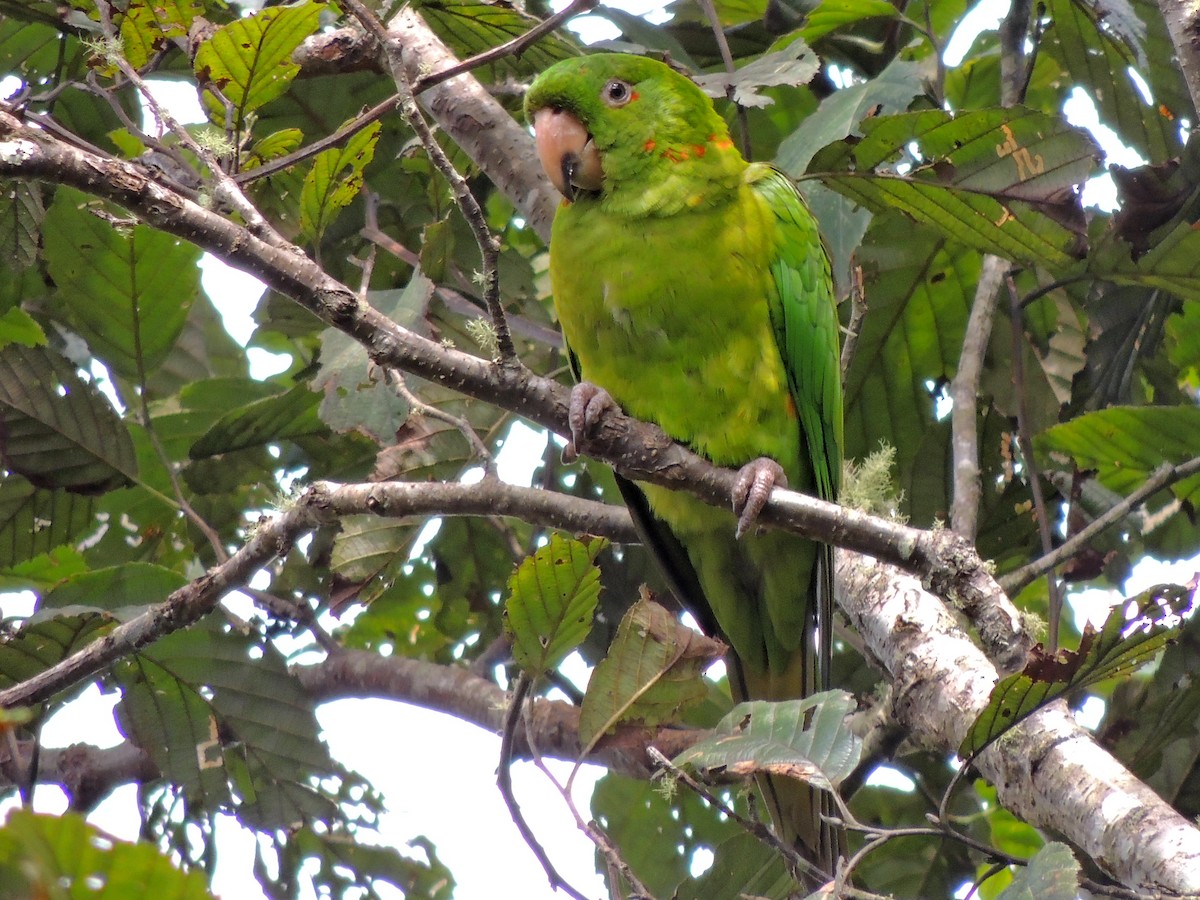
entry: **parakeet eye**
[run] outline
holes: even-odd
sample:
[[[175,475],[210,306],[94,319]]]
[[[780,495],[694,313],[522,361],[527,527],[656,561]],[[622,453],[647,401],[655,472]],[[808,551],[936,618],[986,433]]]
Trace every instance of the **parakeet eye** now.
[[[611,79],[604,87],[602,91],[602,98],[606,105],[615,108],[626,105],[631,99],[632,93],[630,85],[618,79]]]

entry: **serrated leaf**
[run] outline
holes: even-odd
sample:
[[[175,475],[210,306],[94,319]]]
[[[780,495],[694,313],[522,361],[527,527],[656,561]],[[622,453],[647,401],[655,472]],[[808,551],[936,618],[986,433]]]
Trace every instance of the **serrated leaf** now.
[[[88,612],[75,615],[61,615],[23,627],[15,633],[0,636],[0,688],[7,688],[20,683],[54,665],[108,631],[116,624],[116,618],[106,613]]]
[[[246,115],[283,94],[300,70],[291,55],[317,29],[323,3],[305,2],[296,5],[270,7],[237,19],[219,29],[197,49],[194,61],[194,70],[201,85],[212,83],[235,108],[234,126],[239,132],[243,129]],[[223,125],[226,117],[224,105],[208,90],[201,97],[213,123]]]
[[[512,654],[515,660],[529,675],[538,676],[554,668],[587,637],[601,589],[599,568],[595,565],[596,557],[609,543],[600,537],[585,543],[553,533],[547,544],[525,559],[517,568],[508,583],[509,595],[505,602],[503,626],[513,642]]]
[[[337,328],[327,328],[321,334],[320,369],[312,381],[312,389],[321,393],[319,416],[326,425],[341,433],[360,433],[381,446],[394,445],[409,413],[409,403],[383,373],[372,369],[364,346]],[[422,332],[424,317],[434,290],[434,284],[418,269],[403,290],[373,292],[367,297],[373,307],[401,326]]]
[[[524,34],[539,21],[506,0],[483,2],[476,0],[421,0],[412,6],[437,35],[461,58],[482,52]],[[515,55],[505,55],[482,70],[494,81],[501,81],[506,75],[521,78],[536,74],[557,61],[579,53],[578,47],[563,30],[558,30],[542,38]]]
[[[372,160],[381,129],[380,122],[374,122],[353,135],[341,147],[333,147],[318,154],[305,178],[301,196],[301,232],[309,240],[319,239],[338,213],[352,201],[362,188],[364,169]]]
[[[1047,468],[1060,468],[1063,456],[1081,470],[1093,470],[1103,486],[1126,496],[1138,487],[1163,463],[1182,463],[1200,455],[1200,408],[1188,405],[1171,407],[1113,407],[1085,414],[1049,429],[1035,439],[1035,449]],[[1182,502],[1200,504],[1200,474],[1177,482],[1171,486],[1172,493]]]
[[[751,108],[765,107],[773,103],[774,99],[759,92],[763,87],[798,86],[809,83],[821,66],[816,55],[803,40],[797,38],[781,49],[767,53],[731,73],[721,72],[698,76],[695,80],[711,98],[724,98],[728,96],[739,106]]]
[[[700,675],[709,665],[724,656],[726,646],[684,626],[667,610],[644,596],[630,608],[619,625],[608,654],[594,669],[581,707],[580,740],[586,746],[591,746],[613,727],[623,722],[638,721],[652,726],[674,719],[688,705],[704,698],[708,694]]]
[[[60,186],[45,220],[44,234],[46,263],[57,287],[55,298],[94,353],[111,368],[130,379],[139,380],[166,358],[179,335],[200,286],[199,247],[145,225],[118,228],[90,211],[93,202],[85,194]]]
[[[1061,650],[1052,657],[1036,646],[1024,670],[999,681],[992,690],[987,707],[974,722],[959,747],[958,753],[963,759],[971,758],[1011,727],[1058,698],[1108,679],[1126,675],[1149,660],[1169,642],[1180,626],[1180,615],[1192,605],[1194,588],[1171,585],[1160,585],[1114,607],[1098,633],[1089,623],[1085,628],[1077,651]]]
[[[276,441],[321,434],[326,431],[317,414],[319,398],[301,383],[281,394],[251,402],[233,410],[218,419],[192,447],[188,455],[194,460],[262,445]]]
[[[13,307],[0,316],[0,349],[10,344],[20,344],[26,347],[44,346],[47,342],[46,336],[40,325],[27,313],[18,307]]]
[[[1026,867],[1017,871],[1010,885],[998,895],[997,900],[1076,900],[1079,887],[1080,866],[1068,846],[1058,842],[1047,843],[1031,860]]]
[[[131,435],[109,403],[91,383],[82,380],[68,361],[46,348],[11,345],[0,350],[0,420],[3,424],[0,446],[6,469],[24,476],[36,486],[88,494],[99,494],[130,483],[138,469]]]
[[[239,819],[260,829],[285,827],[310,818],[326,819],[334,812],[330,802],[309,783],[330,773],[333,765],[321,740],[311,697],[289,673],[284,660],[273,646],[236,633],[196,627],[167,635],[135,657],[128,657],[114,665],[114,677],[131,691],[122,699],[121,721],[130,738],[150,754],[158,764],[194,792],[193,799],[210,804],[222,804],[231,790],[238,799]]]
[[[851,695],[838,690],[810,695],[804,699],[778,702],[752,701],[738,704],[718,723],[712,735],[680,754],[673,762],[680,767],[686,766],[704,774],[726,773],[742,777],[760,774],[772,774],[799,779],[824,789],[833,789],[855,768],[861,755],[861,740],[846,726],[846,717],[857,708]]]
[[[0,879],[9,897],[85,897],[106,900],[150,896],[180,900],[211,900],[204,872],[197,870],[186,873],[177,870],[152,842],[128,843],[115,839],[86,822],[82,815],[70,811],[56,817],[19,808],[11,810],[0,832]]]

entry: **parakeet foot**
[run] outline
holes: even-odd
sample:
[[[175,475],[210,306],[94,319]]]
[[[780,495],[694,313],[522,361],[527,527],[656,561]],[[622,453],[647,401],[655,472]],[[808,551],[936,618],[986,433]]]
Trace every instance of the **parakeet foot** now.
[[[570,394],[568,421],[571,433],[571,444],[564,455],[569,460],[576,458],[598,426],[604,415],[612,411],[619,411],[619,407],[606,391],[587,381],[576,384]]]
[[[732,491],[733,512],[739,517],[736,534],[739,539],[752,529],[768,498],[772,489],[777,486],[787,487],[787,479],[783,469],[779,463],[767,457],[760,457],[741,467]]]

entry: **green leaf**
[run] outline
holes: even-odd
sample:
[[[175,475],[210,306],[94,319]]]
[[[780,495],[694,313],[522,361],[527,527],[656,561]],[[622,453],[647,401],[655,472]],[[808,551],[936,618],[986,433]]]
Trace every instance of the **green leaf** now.
[[[43,347],[29,348],[13,344],[0,350],[0,420],[4,425],[0,445],[6,469],[22,475],[37,486],[86,494],[104,493],[131,482],[138,470],[131,435],[109,403],[91,383],[83,381],[64,358]]]
[[[674,896],[675,900],[707,900],[720,897],[760,897],[775,900],[800,896],[796,882],[790,875],[780,854],[749,833],[740,832],[731,836],[713,849],[714,860],[712,865],[701,877],[682,883]]]
[[[1079,864],[1067,845],[1052,841],[1042,848],[1029,862],[1028,866],[1017,871],[1011,883],[999,896],[998,900],[1073,900],[1077,897],[1081,872]]]
[[[705,775],[725,773],[741,777],[762,774],[775,774],[798,779],[823,789],[833,789],[853,771],[861,755],[861,740],[848,729],[846,718],[857,706],[849,693],[830,691],[811,695],[804,699],[778,702],[752,701],[738,704],[718,723],[712,735],[680,754],[673,762],[680,767],[689,767]]]
[[[1129,75],[1128,68],[1137,61],[1118,34],[1098,19],[1095,11],[1074,0],[1046,0],[1047,26],[1043,35],[1043,50],[1061,63],[1069,73],[1067,83],[1079,85],[1096,103],[1102,120],[1116,131],[1121,140],[1151,162],[1161,162],[1178,154],[1180,145],[1178,117],[1190,115],[1189,109],[1169,110],[1146,102],[1141,92]],[[1172,66],[1176,79],[1179,75],[1178,66]]]
[[[305,179],[301,197],[301,232],[309,240],[319,239],[338,213],[352,201],[362,188],[364,169],[372,160],[381,129],[380,122],[374,122],[349,138],[344,145],[326,150],[317,155]]]
[[[420,0],[412,6],[436,34],[461,58],[482,52],[522,35],[539,22],[507,0],[484,2],[476,0]],[[488,80],[500,82],[506,77],[524,78],[538,73],[560,59],[579,54],[578,46],[564,31],[559,30],[540,39],[517,55],[507,55],[480,70]]]
[[[404,855],[397,848],[363,844],[347,835],[320,833],[306,826],[293,835],[288,848],[289,854],[296,858],[292,871],[299,871],[301,865],[311,876],[314,886],[328,888],[321,893],[336,897],[353,896],[368,888],[367,896],[379,896],[373,888],[382,882],[400,889],[403,896],[428,900],[452,900],[455,884],[452,873],[438,858],[432,843],[424,838],[418,838],[410,842],[410,846],[422,852],[428,862]]]
[[[873,210],[895,208],[918,221],[932,225],[972,247],[1017,261],[1064,270],[1080,252],[1085,225],[1075,189],[1095,168],[1100,152],[1089,136],[1056,118],[1030,109],[985,109],[956,115],[940,110],[873,118],[862,123],[864,137],[850,146],[855,165],[853,173],[834,171],[820,173],[821,182]],[[823,153],[814,166],[838,164],[835,150]]]
[[[302,383],[283,393],[249,403],[234,409],[219,419],[191,448],[190,457],[195,460],[284,440],[321,434],[326,431],[317,414],[318,397]]]
[[[108,214],[95,207],[104,217],[93,214],[92,202],[84,194],[61,186],[47,215],[44,231],[46,261],[57,288],[55,298],[93,352],[115,371],[138,382],[165,359],[182,331],[185,320],[199,288],[199,271],[196,265],[202,253],[196,246],[145,225],[114,227]]]
[[[284,94],[299,71],[299,66],[292,61],[292,55],[305,39],[316,31],[324,3],[304,2],[296,5],[270,7],[237,19],[219,29],[197,49],[194,61],[194,71],[200,84],[213,84],[235,108],[234,128],[240,132],[244,129],[247,114]],[[225,107],[215,95],[205,90],[202,100],[214,124],[223,125],[226,117]]]
[[[303,140],[303,132],[298,128],[285,128],[264,137],[253,144],[241,163],[243,171],[251,170],[265,163],[287,155],[298,149]]]
[[[111,613],[119,620],[125,621],[143,612],[149,605],[163,601],[169,594],[185,585],[188,581],[179,573],[161,566],[140,562],[92,570],[72,578],[57,586],[43,597],[33,621],[49,612],[75,607],[87,608]]]
[[[525,559],[517,568],[508,583],[509,595],[505,603],[504,628],[513,641],[513,658],[528,673],[536,677],[554,668],[587,637],[601,589],[599,568],[595,565],[596,557],[608,544],[606,539],[597,538],[585,543],[552,532],[547,544]]]
[[[677,886],[687,880],[699,850],[718,846],[731,836],[742,833],[740,828],[692,791],[677,790],[668,795],[659,785],[610,772],[599,780],[591,796],[591,814],[619,850],[621,858],[655,897],[669,897]],[[597,853],[598,871],[604,871],[603,855]],[[622,895],[610,881],[610,893],[614,896]],[[734,797],[727,800],[734,806]]]
[[[279,828],[312,818],[327,820],[333,813],[332,804],[310,782],[331,773],[332,763],[320,738],[311,697],[288,671],[284,659],[270,643],[263,644],[249,636],[201,626],[167,635],[138,655],[127,657],[114,666],[114,675],[128,691],[123,697],[119,722],[131,738],[194,794],[194,800],[222,804],[230,789],[238,799],[239,818],[251,827]]]
[[[1058,698],[1108,679],[1127,675],[1157,654],[1179,630],[1181,613],[1190,607],[1192,589],[1173,585],[1160,585],[1114,607],[1099,633],[1087,624],[1077,651],[1060,650],[1054,657],[1035,647],[1024,670],[999,681],[992,690],[987,707],[974,722],[960,745],[958,755],[965,759],[971,758],[1011,727]]]
[[[68,491],[39,489],[23,478],[10,476],[0,479],[0,569],[7,569],[76,540],[94,525],[94,498]]]
[[[42,199],[41,186],[35,182],[11,182],[3,179],[0,183],[0,257],[3,261],[0,265],[3,269],[20,271],[29,267],[37,260],[40,231],[45,214]]]
[[[58,816],[39,814],[23,809],[13,809],[0,830],[0,880],[11,897],[88,898],[111,900],[151,896],[176,900],[211,900],[204,873],[200,870],[182,873],[150,842],[132,844],[116,840],[86,822],[82,815],[71,811]]]
[[[113,616],[103,613],[89,612],[77,615],[62,615],[23,627],[17,632],[0,635],[0,688],[8,688],[27,680],[61,661],[111,629],[117,623]]]
[[[44,346],[47,342],[46,336],[40,325],[27,313],[17,306],[0,315],[0,349],[10,344],[20,344],[26,347]]]
[[[342,579],[352,582],[363,582],[377,575],[398,559],[403,559],[415,534],[415,524],[405,520],[391,519],[370,515],[352,515],[341,518],[341,529],[336,539],[330,565],[332,570]]]
[[[701,676],[706,667],[724,655],[725,646],[684,626],[666,609],[644,597],[631,607],[622,619],[607,656],[594,668],[581,708],[580,739],[584,745],[591,746],[620,722],[639,721],[652,726],[675,719],[685,707],[707,697],[707,691]]]
[[[886,0],[823,0],[809,12],[800,31],[804,39],[811,43],[832,32],[871,18],[895,18],[899,13],[898,9]]]
[[[1200,455],[1200,408],[1190,405],[1173,407],[1114,407],[1085,414],[1049,429],[1035,439],[1035,449],[1046,468],[1061,468],[1064,457],[1081,470],[1093,470],[1102,485],[1123,495],[1131,493],[1164,463],[1182,463]],[[1194,506],[1200,503],[1200,474],[1177,482],[1170,487],[1175,497]]]
[[[872,115],[889,115],[906,110],[913,99],[923,91],[922,66],[896,58],[876,77],[834,92],[823,100],[817,111],[807,118],[798,129],[780,144],[774,164],[795,180],[805,174],[813,157],[821,148],[854,134],[859,134],[860,123]]]
[[[322,422],[340,433],[360,433],[383,447],[395,444],[400,430],[409,414],[409,403],[398,391],[390,377],[370,364],[365,347],[339,329],[327,328],[321,334],[320,369],[312,381],[312,389],[321,393],[319,413]],[[417,270],[403,290],[372,292],[368,298],[376,309],[401,326],[420,330],[434,290],[434,284]]]

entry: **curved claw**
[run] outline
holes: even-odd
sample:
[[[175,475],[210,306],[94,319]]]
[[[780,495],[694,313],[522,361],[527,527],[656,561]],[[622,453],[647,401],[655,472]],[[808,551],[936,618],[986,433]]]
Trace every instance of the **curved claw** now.
[[[747,464],[740,469],[732,491],[733,512],[739,517],[736,535],[739,539],[753,528],[774,487],[787,487],[787,479],[782,466],[774,460],[762,456]]]
[[[571,444],[564,455],[570,461],[578,457],[581,450],[595,431],[605,414],[618,409],[617,404],[605,390],[589,382],[580,382],[572,388],[569,403],[568,423],[571,431]]]

